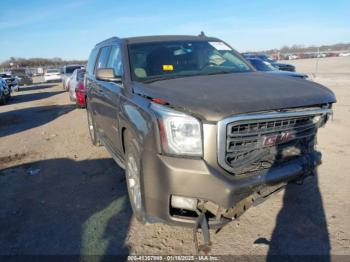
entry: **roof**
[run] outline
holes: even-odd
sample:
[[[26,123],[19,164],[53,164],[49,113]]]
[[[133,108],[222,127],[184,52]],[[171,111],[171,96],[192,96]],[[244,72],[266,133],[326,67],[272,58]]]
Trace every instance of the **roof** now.
[[[112,41],[116,41],[121,40],[125,41],[130,44],[145,43],[156,42],[177,41],[204,41],[202,40],[211,41],[220,41],[222,40],[216,38],[203,36],[178,35],[157,35],[155,36],[148,36],[130,37],[124,38],[112,37],[105,40],[97,44],[96,46],[108,43]]]
[[[83,65],[77,64],[68,64],[70,65],[65,65],[64,68],[71,67],[83,67]]]
[[[202,40],[211,41],[222,41],[220,40],[212,37],[200,36],[180,35],[158,35],[156,36],[146,36],[134,37],[124,38],[124,40],[131,44],[143,43],[156,42],[177,41],[204,41]]]

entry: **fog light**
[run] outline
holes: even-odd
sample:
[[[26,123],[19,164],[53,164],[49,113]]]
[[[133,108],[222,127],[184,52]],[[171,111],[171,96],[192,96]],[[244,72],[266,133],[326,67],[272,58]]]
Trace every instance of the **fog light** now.
[[[319,115],[315,116],[314,115],[313,122],[315,124],[319,123],[322,117]]]
[[[197,199],[186,197],[182,197],[173,195],[171,198],[171,206],[177,208],[189,210],[196,210],[197,206]]]

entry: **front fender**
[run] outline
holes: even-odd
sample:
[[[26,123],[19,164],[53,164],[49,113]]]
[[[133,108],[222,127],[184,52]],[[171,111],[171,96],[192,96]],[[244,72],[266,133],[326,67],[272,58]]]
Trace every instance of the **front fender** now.
[[[155,114],[150,107],[150,102],[148,99],[141,97],[137,95],[133,95],[130,99],[122,97],[120,103],[119,122],[120,132],[120,140],[124,146],[124,130],[128,130],[133,136],[137,141],[140,147],[140,152],[148,151],[152,151],[156,153],[160,153],[161,151],[158,126]]]

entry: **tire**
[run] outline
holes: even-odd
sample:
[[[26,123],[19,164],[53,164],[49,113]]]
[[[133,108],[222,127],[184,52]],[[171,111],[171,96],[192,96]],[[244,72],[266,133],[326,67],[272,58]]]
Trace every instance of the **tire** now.
[[[92,144],[95,146],[101,146],[100,140],[99,140],[97,131],[96,126],[94,119],[94,117],[90,109],[90,108],[87,107],[87,114],[88,124],[89,132]]]
[[[77,101],[73,99],[69,91],[69,98],[71,102],[75,102]]]
[[[125,172],[127,184],[128,193],[131,206],[134,214],[137,220],[142,224],[146,224],[146,218],[144,208],[141,188],[142,188],[140,176],[141,172],[141,160],[138,143],[134,137],[127,131],[126,132],[124,141],[126,141],[125,166]]]
[[[6,99],[4,95],[5,94],[1,94],[0,99],[0,105],[5,105],[6,103]]]
[[[10,100],[11,98],[11,92],[10,92],[5,96],[6,102]]]

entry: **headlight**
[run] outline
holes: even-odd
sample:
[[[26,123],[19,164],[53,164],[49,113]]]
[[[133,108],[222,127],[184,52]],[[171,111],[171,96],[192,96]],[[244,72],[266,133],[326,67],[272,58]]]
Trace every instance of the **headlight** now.
[[[202,156],[202,144],[201,123],[196,118],[160,105],[153,103],[152,102],[151,107],[155,112],[157,116],[161,136],[162,144],[163,151],[168,154],[178,155],[195,156]]]
[[[303,79],[306,80],[312,81],[308,75],[304,75]]]

